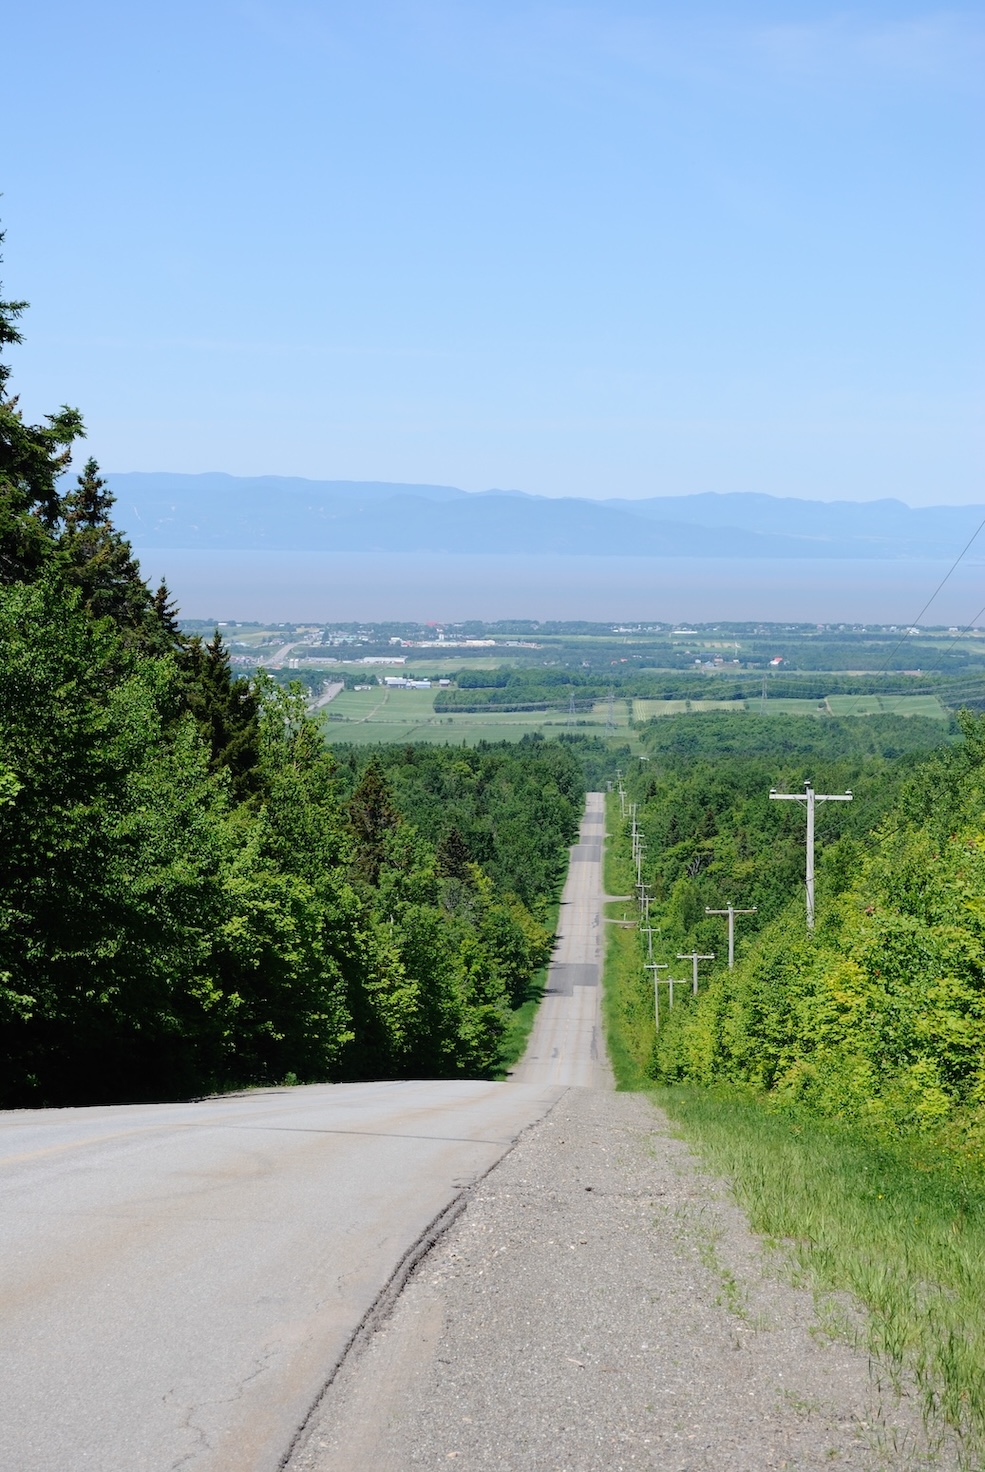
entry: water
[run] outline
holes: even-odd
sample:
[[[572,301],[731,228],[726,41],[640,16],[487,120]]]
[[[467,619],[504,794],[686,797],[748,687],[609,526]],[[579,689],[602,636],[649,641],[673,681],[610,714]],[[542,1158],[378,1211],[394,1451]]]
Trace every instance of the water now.
[[[163,574],[187,618],[300,622],[496,620],[506,618],[649,622],[777,621],[912,624],[948,570],[948,562],[678,558],[266,552],[138,549],[144,574],[154,582]],[[965,562],[923,618],[924,623],[962,626],[985,618],[985,564]]]

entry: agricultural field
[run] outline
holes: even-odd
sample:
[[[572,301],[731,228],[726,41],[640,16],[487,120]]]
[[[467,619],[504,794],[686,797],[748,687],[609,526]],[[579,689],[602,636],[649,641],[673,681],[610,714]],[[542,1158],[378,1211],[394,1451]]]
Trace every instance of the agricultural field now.
[[[375,686],[365,690],[344,690],[320,710],[326,737],[330,742],[363,744],[411,741],[460,744],[515,739],[536,732],[554,736],[573,729],[604,735],[610,718],[608,701],[596,701],[590,710],[581,709],[573,716],[561,708],[544,711],[511,712],[492,709],[475,712],[434,712],[436,690],[408,690]],[[760,699],[723,701],[699,700],[614,699],[611,720],[622,741],[631,735],[631,727],[655,718],[718,710],[736,713],[809,716],[893,714],[947,720],[947,712],[933,695],[893,696],[841,695],[822,700],[770,697],[764,707]]]
[[[946,720],[948,716],[940,701],[934,694],[897,696],[863,695],[836,695],[828,697],[826,703],[831,713],[838,716],[851,715],[895,714],[907,716],[919,715],[932,719]]]
[[[695,710],[705,711],[718,710],[742,711],[747,708],[748,702],[741,700],[717,701],[713,700],[659,699],[649,699],[641,698],[632,700],[633,720],[639,722],[666,716],[683,714]]]
[[[517,740],[535,732],[555,736],[575,729],[598,735],[606,730],[607,702],[598,702],[591,712],[579,712],[573,719],[565,712],[490,712],[435,713],[433,706],[436,690],[395,689],[378,686],[369,690],[340,692],[322,711],[323,727],[328,742],[359,744],[401,742],[405,741],[471,745],[483,741]],[[623,741],[630,721],[627,701],[615,701],[613,715]]]

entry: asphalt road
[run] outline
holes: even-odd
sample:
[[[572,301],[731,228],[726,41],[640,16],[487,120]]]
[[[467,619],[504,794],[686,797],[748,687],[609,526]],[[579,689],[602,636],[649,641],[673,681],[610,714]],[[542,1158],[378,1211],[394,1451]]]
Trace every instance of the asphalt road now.
[[[550,1106],[559,1091],[539,1086],[456,1081],[308,1087],[185,1104],[6,1113],[0,1117],[0,1464],[5,1472],[166,1472],[274,1472],[360,1321],[401,1259],[461,1188],[491,1167],[521,1130]]]
[[[510,1083],[452,1081],[323,1086],[266,1091],[183,1104],[0,1113],[0,1470],[6,1472],[274,1472],[352,1338],[399,1264],[468,1185],[492,1168],[524,1128],[543,1117],[568,1083],[606,1082],[598,1026],[601,796],[592,794],[561,906],[561,941],[529,1058]]]
[[[538,1013],[526,1053],[511,1077],[517,1082],[592,1087],[612,1087],[611,1075],[602,1037],[600,1008],[602,956],[602,855],[604,839],[604,798],[602,793],[589,793],[577,845],[573,846],[559,914],[558,941],[549,973],[547,991]]]

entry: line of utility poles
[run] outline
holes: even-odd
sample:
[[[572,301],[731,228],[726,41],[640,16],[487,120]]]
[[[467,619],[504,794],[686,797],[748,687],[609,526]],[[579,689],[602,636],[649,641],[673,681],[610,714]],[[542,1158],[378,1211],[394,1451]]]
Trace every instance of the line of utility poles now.
[[[638,805],[627,801],[621,769],[617,769],[618,791],[622,818],[631,820],[632,858],[636,873],[636,889],[640,914],[637,931],[647,936],[647,958],[643,969],[653,972],[655,1029],[660,1029],[660,985],[668,986],[668,1010],[673,1007],[675,985],[690,985],[693,997],[698,996],[700,962],[715,960],[715,953],[678,953],[677,960],[690,960],[692,971],[690,983],[680,978],[660,977],[659,971],[671,969],[669,964],[653,961],[653,935],[656,928],[650,924],[649,908],[651,896],[642,877],[645,840],[637,818]],[[812,932],[815,927],[815,896],[814,873],[815,843],[815,807],[818,802],[849,802],[854,799],[851,790],[841,794],[819,794],[808,780],[803,794],[787,794],[770,789],[770,800],[804,802],[807,811],[806,884],[807,929]],[[759,907],[738,907],[731,901],[725,908],[705,907],[705,915],[726,917],[728,926],[728,969],[733,971],[735,962],[735,917],[756,914]],[[766,683],[764,678],[763,700],[766,700]]]
[[[810,933],[815,927],[815,895],[814,872],[815,830],[815,804],[821,802],[851,802],[854,794],[849,790],[842,794],[820,794],[815,792],[809,780],[805,785],[806,791],[802,794],[787,794],[771,789],[769,795],[771,800],[786,800],[805,803],[807,814],[806,867],[806,908],[807,928]]]
[[[728,917],[728,970],[734,969],[735,933],[735,915],[756,914],[758,907],[744,909],[736,908],[732,902],[724,909],[705,908],[706,915],[720,915]]]
[[[698,994],[698,973],[699,961],[715,959],[715,953],[699,953],[695,951],[691,953],[678,953],[677,959],[684,959],[692,961],[692,994],[696,998]]]
[[[651,963],[645,963],[645,969],[654,971],[654,1003],[655,1029],[659,1032],[660,1020],[659,995],[659,984],[663,979],[659,978],[658,973],[660,969],[669,969],[668,963]],[[671,1007],[672,1005],[672,990],[671,992]]]

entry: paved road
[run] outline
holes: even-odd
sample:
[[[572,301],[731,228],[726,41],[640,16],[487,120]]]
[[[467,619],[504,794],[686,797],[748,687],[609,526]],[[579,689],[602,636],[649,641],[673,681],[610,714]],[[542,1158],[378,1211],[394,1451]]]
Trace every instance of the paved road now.
[[[547,992],[538,1014],[526,1054],[511,1076],[516,1082],[595,1087],[613,1086],[601,1032],[602,902],[603,898],[602,857],[604,834],[604,798],[602,793],[589,793],[578,842],[572,849],[559,918],[559,939],[549,973]]]
[[[493,1165],[520,1130],[550,1107],[559,1092],[545,1087],[458,1081],[309,1087],[179,1105],[17,1112],[0,1115],[0,1467],[5,1472],[267,1472],[276,1469],[352,1333],[401,1258],[458,1190]]]
[[[423,1082],[328,1086],[266,1091],[186,1104],[0,1113],[0,1472],[274,1472],[357,1327],[404,1256],[465,1186],[492,1167],[523,1128],[543,1116],[569,1083],[605,1082],[598,1023],[601,796],[591,795],[564,895],[557,954],[529,1058],[509,1083]]]

